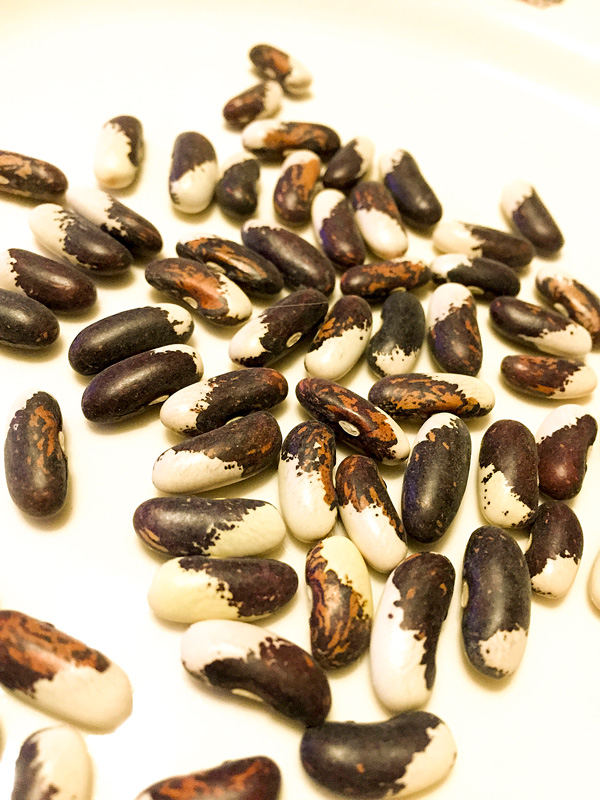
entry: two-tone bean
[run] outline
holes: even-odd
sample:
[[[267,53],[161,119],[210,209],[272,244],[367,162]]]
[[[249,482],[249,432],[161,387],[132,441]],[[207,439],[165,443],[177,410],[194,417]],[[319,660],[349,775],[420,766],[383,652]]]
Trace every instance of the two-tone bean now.
[[[341,191],[334,189],[325,189],[316,195],[312,203],[311,216],[315,235],[327,256],[340,268],[344,269],[363,263],[366,257],[366,252],[363,240],[357,227],[352,210],[345,196]]]
[[[520,179],[516,179],[507,184],[502,190],[500,206],[509,223],[542,254],[553,254],[559,251],[564,243],[564,238],[558,226],[534,187],[529,183]]]
[[[340,287],[343,294],[348,295],[357,295],[371,302],[377,302],[384,299],[395,289],[401,289],[410,290],[424,285],[429,282],[431,275],[429,267],[422,261],[417,262],[405,260],[386,260],[352,267],[346,270],[340,280]]]
[[[431,271],[432,281],[437,285],[448,282],[458,283],[467,287],[473,295],[488,299],[498,296],[516,296],[520,290],[520,280],[514,269],[499,261],[481,257],[469,257],[463,254],[449,253],[434,258],[431,265]]]
[[[530,540],[525,556],[531,578],[532,590],[547,597],[556,598],[564,596],[570,588],[577,574],[583,551],[583,533],[580,522],[573,510],[563,503],[554,501],[541,504],[537,512],[530,530]]]
[[[212,143],[203,135],[193,130],[178,134],[173,147],[168,183],[170,197],[174,207],[185,214],[195,214],[205,210],[212,201],[219,175],[216,154]]]
[[[520,393],[540,399],[565,400],[586,396],[595,390],[598,380],[596,373],[592,367],[577,359],[552,356],[511,355],[503,357],[500,367],[502,377],[510,387]]]
[[[392,196],[383,184],[376,181],[361,181],[352,190],[350,194],[350,201],[354,210],[356,223],[361,234],[367,245],[376,256],[383,259],[391,259],[403,256],[408,247],[408,239],[399,213]]]
[[[275,211],[281,220],[288,225],[304,225],[310,220],[312,200],[316,192],[321,170],[321,161],[318,155],[309,150],[300,149],[292,151],[285,159],[281,167],[280,174],[274,190],[273,203]]]
[[[325,187],[343,191],[351,189],[369,170],[375,150],[372,140],[363,136],[359,136],[352,139],[344,145],[333,155],[323,175],[322,182]]]
[[[377,376],[392,375],[411,371],[416,363],[424,341],[426,330],[425,315],[420,301],[413,295],[405,291],[394,291],[384,301],[381,310],[381,326],[369,341],[366,351],[367,364]]]
[[[584,327],[590,333],[595,348],[600,345],[600,298],[590,289],[579,281],[568,272],[552,265],[548,265],[537,272],[535,282],[537,291],[557,310]]]
[[[427,314],[427,325],[428,329],[427,340],[431,354],[444,371],[452,373],[459,373],[471,376],[476,376],[481,367],[483,355],[481,336],[477,320],[477,310],[473,296],[466,287],[455,283],[439,285],[430,296]]]
[[[110,189],[121,189],[130,186],[135,180],[139,173],[144,155],[143,129],[141,122],[134,116],[122,115],[113,118],[106,122],[102,128],[96,149],[93,167],[96,178],[100,184]]]
[[[380,161],[380,171],[383,182],[391,194],[404,221],[419,227],[429,227],[436,224],[442,218],[442,207],[437,197],[423,176],[413,156],[405,150],[399,149],[383,156]]]
[[[346,375],[358,361],[368,344],[372,325],[372,313],[368,304],[363,298],[350,295],[341,298],[332,306],[316,334],[305,357],[305,369],[311,376],[324,378],[335,381]]]
[[[338,134],[331,128],[322,124],[309,122],[258,120],[247,125],[244,129],[242,135],[242,143],[245,148],[255,155],[265,159],[274,160],[282,158],[287,151],[302,149],[310,150],[323,159],[328,159],[339,149],[341,142]]]
[[[278,81],[286,92],[292,95],[302,95],[307,92],[312,82],[312,77],[309,71],[296,59],[280,49],[270,44],[259,44],[252,47],[249,53],[249,57],[258,73],[262,77]]]
[[[226,121],[233,127],[242,127],[255,120],[272,117],[280,110],[283,93],[280,84],[273,80],[268,80],[253,86],[230,99],[223,108],[222,113]]]
[[[68,185],[67,179],[63,172],[53,165],[45,161],[10,151],[0,150],[0,193],[42,201],[53,201],[59,199],[66,190]]]
[[[482,257],[500,261],[508,266],[516,268],[525,266],[530,263],[534,256],[535,252],[530,242],[523,238],[489,227],[458,221],[441,221],[435,228],[433,234],[433,243],[438,250],[445,253],[462,253],[471,257]]]

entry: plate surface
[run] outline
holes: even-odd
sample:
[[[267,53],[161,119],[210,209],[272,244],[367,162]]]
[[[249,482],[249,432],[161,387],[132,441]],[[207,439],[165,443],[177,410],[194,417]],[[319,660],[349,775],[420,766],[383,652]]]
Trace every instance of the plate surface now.
[[[178,239],[203,230],[239,240],[239,229],[216,208],[187,218],[172,210],[166,187],[172,141],[183,130],[199,130],[213,142],[221,162],[241,148],[239,134],[227,128],[220,111],[227,100],[257,82],[246,53],[257,42],[272,42],[296,56],[314,73],[313,91],[304,99],[285,98],[278,118],[322,122],[336,128],[343,142],[359,134],[373,138],[377,156],[399,146],[412,152],[444,205],[444,216],[504,228],[498,205],[502,185],[518,176],[534,184],[561,226],[567,243],[556,262],[599,293],[597,217],[600,64],[598,54],[599,13],[595,3],[571,0],[545,11],[511,0],[327,2],[144,2],[128,3],[24,2],[3,10],[0,59],[4,81],[1,147],[46,159],[63,169],[72,185],[95,185],[92,162],[99,129],[112,116],[131,113],[143,121],[147,151],[140,181],[117,196],[160,228],[169,257]],[[145,596],[160,561],[139,542],[130,523],[137,504],[156,494],[150,478],[154,459],[176,439],[159,422],[157,408],[121,425],[101,428],[83,420],[79,401],[87,381],[71,371],[66,358],[70,342],[85,324],[120,310],[163,300],[146,282],[139,262],[127,278],[100,281],[98,305],[79,318],[61,315],[61,337],[47,356],[0,350],[0,419],[5,420],[17,392],[27,387],[49,390],[58,400],[64,413],[71,482],[68,506],[55,520],[36,524],[17,511],[0,481],[0,603],[49,621],[108,655],[128,672],[134,687],[134,714],[112,734],[86,736],[95,767],[95,800],[132,799],[153,781],[214,766],[227,759],[263,754],[277,761],[283,773],[282,800],[315,800],[328,796],[304,775],[298,756],[301,728],[246,700],[218,697],[190,680],[179,663],[179,644],[184,627],[154,619]],[[533,600],[529,641],[522,664],[513,678],[497,682],[480,679],[463,657],[460,635],[460,576],[439,643],[437,683],[427,709],[447,721],[457,742],[458,759],[449,779],[424,795],[439,800],[576,797],[597,782],[597,737],[593,731],[600,709],[600,615],[588,600],[587,581],[600,541],[595,492],[600,476],[600,445],[591,451],[583,492],[572,503],[585,533],[584,555],[576,582],[563,601]],[[477,303],[485,351],[481,377],[493,386],[498,400],[491,415],[471,424],[473,466],[461,510],[438,549],[450,558],[459,576],[468,535],[484,523],[475,498],[475,465],[482,433],[497,418],[519,419],[535,431],[553,405],[524,399],[504,388],[499,377],[500,358],[519,349],[502,343],[489,327],[486,304]],[[367,658],[331,678],[334,720],[376,721],[388,716],[371,689]],[[6,745],[0,766],[0,796],[9,797],[15,759],[23,738],[53,720],[4,693],[0,694],[0,724]],[[308,603],[302,582],[306,547],[289,536],[274,556],[290,562],[300,576],[300,590],[288,608],[260,624],[308,648]],[[233,368],[226,353],[230,334],[197,320],[191,343],[201,352],[207,378]],[[26,221],[31,204],[0,198],[0,246],[38,250]],[[293,387],[305,375],[301,351],[281,363],[292,391],[276,415],[284,435],[306,415],[295,402]],[[263,498],[278,504],[276,477],[271,472],[214,494]],[[272,193],[279,168],[264,167],[259,216],[273,221]],[[408,258],[431,260],[434,252],[429,238],[409,232]],[[341,382],[366,395],[374,379],[363,363]],[[537,258],[522,274],[522,298],[535,301],[534,276],[545,262]],[[383,470],[392,498],[399,502],[403,469]],[[378,600],[385,578],[372,572],[373,596]],[[578,401],[599,417],[597,395]],[[432,369],[429,354],[423,349],[417,368]],[[600,357],[596,351],[586,359],[599,372]],[[411,441],[418,427],[405,427]],[[426,308],[429,290],[419,293]],[[514,534],[524,548],[526,534]],[[340,446],[338,463],[349,451]]]

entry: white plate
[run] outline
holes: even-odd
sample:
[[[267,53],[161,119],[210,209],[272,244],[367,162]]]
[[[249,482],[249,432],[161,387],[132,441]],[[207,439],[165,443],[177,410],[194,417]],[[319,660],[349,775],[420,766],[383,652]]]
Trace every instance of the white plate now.
[[[411,150],[443,203],[446,217],[503,227],[498,205],[502,185],[516,176],[534,183],[564,231],[566,244],[558,262],[598,292],[597,192],[600,185],[598,86],[600,82],[598,4],[574,0],[543,11],[513,0],[318,2],[112,2],[65,3],[23,3],[4,8],[0,40],[0,65],[3,76],[1,147],[47,159],[64,169],[72,185],[94,185],[92,159],[100,126],[115,114],[136,114],[144,124],[147,154],[140,182],[121,198],[160,227],[169,256],[179,238],[203,229],[238,239],[239,231],[215,208],[189,220],[172,211],[165,186],[171,148],[177,133],[196,129],[211,138],[222,161],[240,148],[239,135],[225,128],[220,109],[228,99],[255,82],[246,53],[253,44],[270,41],[298,57],[315,75],[313,93],[304,100],[285,99],[280,118],[325,122],[339,131],[343,142],[360,133],[375,140],[378,155],[399,146]],[[80,319],[61,316],[61,339],[49,355],[22,354],[4,347],[0,353],[0,420],[21,387],[34,386],[54,393],[64,412],[72,483],[67,511],[48,523],[33,522],[18,512],[0,485],[0,603],[48,621],[99,649],[126,669],[134,686],[134,713],[116,732],[86,737],[96,770],[95,800],[126,800],[161,778],[206,768],[232,758],[264,753],[278,762],[283,774],[282,800],[316,800],[326,795],[304,775],[298,756],[301,728],[250,702],[217,697],[188,678],[178,660],[182,626],[156,621],[146,604],[146,592],[159,561],[138,541],[130,521],[137,504],[155,494],[150,477],[153,460],[175,439],[160,426],[157,409],[124,424],[102,429],[84,421],[78,404],[86,381],[71,371],[65,358],[70,341],[85,324],[119,310],[162,299],[144,281],[142,265],[135,265],[130,278],[101,282],[98,307]],[[592,452],[583,492],[573,503],[587,537],[580,572],[568,597],[557,603],[534,598],[529,642],[523,662],[513,679],[495,682],[478,678],[461,654],[459,584],[439,644],[437,681],[428,709],[446,720],[457,741],[458,758],[451,776],[427,795],[440,800],[589,797],[584,787],[597,785],[597,720],[600,709],[600,617],[587,598],[587,578],[600,542],[595,492],[600,478],[599,444]],[[497,392],[497,406],[489,417],[470,424],[475,460],[482,432],[492,421],[505,417],[517,418],[534,430],[553,405],[519,398],[501,385],[497,368],[507,349],[489,329],[486,306],[478,305],[485,352],[482,376]],[[330,719],[368,721],[386,719],[370,687],[367,658],[332,679],[333,704]],[[2,692],[0,720],[6,744],[0,768],[0,796],[9,797],[15,756],[25,736],[52,720]],[[473,471],[460,512],[440,547],[460,573],[465,544],[471,532],[484,522],[477,507]],[[37,249],[26,222],[30,204],[2,199],[0,203],[1,246]],[[231,369],[226,352],[228,334],[198,320],[192,342],[201,351],[207,377]],[[262,624],[308,648],[308,604],[303,586],[289,608]],[[284,361],[291,397],[276,411],[284,436],[304,415],[294,399],[293,386],[304,374],[302,353]],[[222,492],[277,501],[275,477],[270,473]],[[290,538],[276,555],[292,563],[302,579],[306,547]],[[271,196],[278,169],[264,168],[260,215],[273,219]],[[430,240],[410,233],[409,257],[431,259]],[[364,364],[351,374],[351,388],[366,394],[373,380]],[[537,259],[523,274],[522,298],[534,300],[533,277],[543,262]],[[399,500],[402,471],[384,470],[392,497]],[[372,574],[375,597],[380,595],[383,577]],[[581,402],[598,417],[597,397]],[[432,363],[423,351],[417,366],[426,370]],[[599,371],[598,352],[586,360]]]

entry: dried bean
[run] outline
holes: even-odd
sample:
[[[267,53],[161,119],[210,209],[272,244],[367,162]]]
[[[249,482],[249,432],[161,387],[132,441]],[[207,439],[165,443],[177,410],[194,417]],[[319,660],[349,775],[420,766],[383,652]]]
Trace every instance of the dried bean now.
[[[143,131],[141,122],[133,116],[122,115],[111,119],[103,126],[98,143],[94,160],[94,173],[99,183],[111,189],[122,189],[131,185],[138,175],[144,155]]]

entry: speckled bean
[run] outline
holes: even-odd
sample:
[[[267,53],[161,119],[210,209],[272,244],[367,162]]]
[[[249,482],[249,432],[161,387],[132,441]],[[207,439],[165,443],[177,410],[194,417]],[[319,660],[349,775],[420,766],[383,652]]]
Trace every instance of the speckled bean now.
[[[589,394],[595,390],[598,380],[594,369],[580,360],[554,356],[538,356],[512,355],[503,358],[500,367],[502,376],[509,386],[519,392],[530,396],[552,400],[565,400],[582,397]]]
[[[53,165],[42,160],[6,150],[0,150],[0,193],[42,201],[52,201],[60,198],[67,188],[68,182],[63,172]]]
[[[316,192],[321,170],[321,160],[316,154],[309,150],[293,150],[284,160],[274,191],[273,200],[275,212],[283,222],[289,225],[304,225],[310,220],[312,200]]]
[[[584,327],[591,335],[594,347],[600,346],[600,298],[586,286],[578,281],[569,273],[552,265],[548,265],[537,272],[535,280],[536,290],[557,310]]]
[[[405,291],[394,291],[384,300],[381,311],[381,327],[371,338],[366,349],[367,364],[378,377],[408,372],[415,366],[425,338],[425,315],[420,301],[413,295]]]
[[[408,290],[422,286],[429,282],[431,275],[429,268],[424,262],[417,262],[404,260],[389,260],[355,266],[346,270],[340,280],[340,287],[343,294],[348,295],[357,295],[371,302],[377,302],[384,299],[395,289],[403,289]]]
[[[328,126],[310,122],[289,122],[278,120],[258,120],[247,125],[244,129],[242,135],[242,143],[245,148],[254,154],[265,159],[280,159],[290,150],[305,149],[310,150],[323,159],[329,158],[340,148],[340,139],[338,134]]]
[[[587,467],[586,461],[589,451],[597,436],[598,424],[595,418],[582,407],[575,404],[563,404],[545,417],[537,431],[536,438],[538,461],[539,486],[541,491],[555,500],[569,500],[576,496],[581,490]]]
[[[312,77],[307,69],[296,59],[273,45],[265,44],[259,44],[252,47],[249,53],[249,57],[258,73],[264,78],[277,80],[282,86],[285,91],[292,95],[301,95],[307,92],[312,82]]]

